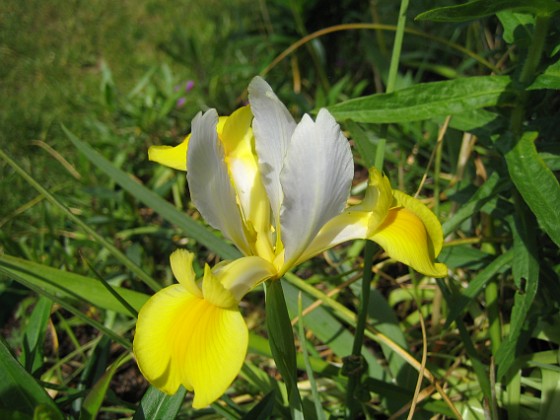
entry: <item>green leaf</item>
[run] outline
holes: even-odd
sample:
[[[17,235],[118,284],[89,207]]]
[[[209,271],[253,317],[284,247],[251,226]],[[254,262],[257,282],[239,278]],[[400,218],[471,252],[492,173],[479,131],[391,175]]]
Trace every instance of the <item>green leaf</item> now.
[[[556,244],[560,247],[560,213],[559,209],[560,197],[560,184],[555,176],[546,165],[539,155],[535,146],[535,141],[539,135],[535,132],[525,132],[516,143],[510,135],[504,135],[498,141],[498,147],[505,156],[508,169],[512,180],[526,203],[537,218],[539,224]]]
[[[506,189],[509,184],[509,182],[501,177],[498,172],[494,172],[490,176],[476,191],[467,203],[462,203],[458,211],[450,218],[444,222],[442,226],[445,237],[452,232],[464,221],[480,210],[484,204],[493,199],[502,191]]]
[[[22,346],[22,352],[20,361],[29,373],[35,373],[43,364],[43,342],[52,306],[52,301],[40,296],[29,318],[25,329]]]
[[[317,389],[315,378],[307,349],[307,339],[305,334],[303,318],[302,299],[302,293],[300,292],[298,299],[298,335],[301,351],[303,354],[305,365],[305,369],[310,385],[312,394],[312,398],[315,408],[316,415],[318,420],[326,420],[326,417],[323,411],[321,403],[321,398]]]
[[[272,418],[272,414],[274,409],[275,397],[275,392],[271,391],[257,404],[248,412],[243,416],[242,420],[266,420]]]
[[[375,167],[376,148],[377,149],[371,138],[367,135],[361,127],[353,121],[349,120],[345,124],[350,132],[355,143],[359,153],[365,163],[367,168]]]
[[[9,276],[19,277],[44,290],[70,301],[87,302],[96,307],[111,310],[123,314],[130,315],[127,308],[106,289],[98,280],[54,268],[30,261],[6,255],[0,255],[0,271]],[[148,299],[147,295],[120,287],[113,287],[113,290],[129,303],[134,309],[139,310]]]
[[[114,165],[86,143],[79,139],[72,133],[64,127],[63,128],[66,134],[70,140],[84,155],[89,160],[125,190],[158,213],[163,218],[181,229],[192,238],[199,242],[225,259],[235,259],[241,255],[239,251],[217,236],[206,227],[178,210],[164,199],[135,180],[128,174],[114,166]]]
[[[483,289],[487,282],[491,280],[496,274],[502,272],[510,266],[513,258],[513,250],[510,250],[499,256],[482,270],[470,281],[468,287],[459,295],[451,296],[452,302],[450,305],[450,311],[446,321],[446,328],[456,319],[471,302]]]
[[[125,353],[112,364],[91,389],[83,402],[80,413],[80,420],[91,420],[95,419],[99,410],[100,409],[106,394],[111,380],[118,369],[122,364],[124,360],[130,358],[129,353]]]
[[[511,226],[513,237],[513,255],[512,270],[517,290],[514,297],[514,303],[511,314],[509,334],[496,353],[496,363],[498,367],[498,379],[505,375],[509,369],[513,365],[529,338],[527,334],[522,334],[526,326],[526,321],[538,289],[540,267],[538,257],[536,224],[533,216],[520,199],[516,209],[517,213]]]
[[[348,120],[366,123],[394,123],[424,120],[442,116],[460,114],[476,109],[496,105],[501,102],[511,82],[510,78],[506,76],[481,76],[453,80],[420,84],[388,94],[377,94],[349,100],[330,107],[329,110],[337,120],[342,121]]]
[[[271,349],[275,363],[286,384],[288,394],[288,398],[293,417],[298,417],[302,416],[302,410],[301,399],[297,385],[297,368],[296,355],[293,330],[287,309],[281,282],[279,281],[271,281],[266,284],[265,292],[266,324]]]
[[[552,0],[476,0],[459,5],[441,7],[424,12],[417,16],[415,20],[428,20],[440,22],[464,22],[481,18],[492,15],[504,10],[512,10],[522,12],[530,12],[538,15],[549,16],[560,10],[560,5]]]
[[[144,395],[133,417],[133,420],[165,420],[175,418],[180,409],[186,394],[186,389],[182,385],[175,394],[170,396],[158,390],[157,388],[150,386]]]
[[[33,416],[37,407],[44,413],[49,413],[51,420],[63,419],[62,414],[54,402],[37,382],[17,361],[10,352],[3,339],[0,337],[0,407],[8,408],[12,411]]]
[[[560,60],[555,63],[549,66],[543,73],[538,76],[535,80],[528,88],[528,90],[547,89],[553,89],[557,90],[560,89]]]

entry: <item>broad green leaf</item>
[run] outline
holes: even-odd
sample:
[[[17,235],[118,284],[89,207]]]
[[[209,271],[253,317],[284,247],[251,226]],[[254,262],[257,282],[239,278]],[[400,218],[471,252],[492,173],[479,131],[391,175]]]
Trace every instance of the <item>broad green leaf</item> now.
[[[91,420],[95,419],[100,409],[108,389],[111,380],[124,360],[131,357],[128,353],[125,353],[113,363],[89,391],[83,402],[80,413],[80,420]]]
[[[164,393],[152,386],[150,386],[145,393],[133,417],[133,420],[165,420],[175,418],[180,409],[186,394],[186,389],[181,386],[177,392],[171,396]]]
[[[211,230],[178,210],[164,199],[135,180],[128,174],[116,167],[90,146],[86,143],[79,139],[72,133],[63,127],[66,134],[70,140],[84,155],[90,161],[124,189],[137,199],[151,208],[166,220],[180,228],[188,235],[225,259],[234,259],[240,256],[239,251],[214,234]]]
[[[510,10],[505,10],[497,13],[497,16],[503,28],[503,39],[509,44],[515,43],[516,47],[529,45],[532,35],[531,26],[535,24],[536,17],[528,13],[521,13]]]
[[[349,120],[345,124],[350,132],[361,157],[365,162],[367,169],[375,166],[376,147],[372,140],[364,131],[360,126],[353,121]]]
[[[560,5],[552,0],[476,0],[459,5],[441,7],[424,12],[417,16],[415,20],[428,20],[440,22],[464,22],[481,18],[492,15],[504,10],[511,10],[523,12],[530,12],[539,15],[551,15],[560,10]]]
[[[560,197],[560,184],[555,176],[545,164],[535,148],[535,141],[539,134],[535,132],[525,132],[517,142],[513,140],[512,136],[504,135],[498,141],[498,147],[504,155],[511,178],[526,203],[537,218],[539,224],[556,244],[560,247],[560,213],[559,209]]]
[[[543,73],[538,76],[535,80],[528,88],[529,90],[546,89],[553,89],[557,90],[560,89],[560,60],[555,63],[549,66]]]
[[[293,330],[287,309],[281,282],[279,281],[266,282],[265,293],[266,325],[271,349],[276,365],[286,384],[288,394],[288,398],[293,417],[299,417],[303,418],[301,399],[297,385],[297,368],[296,355]]]
[[[48,395],[44,389],[17,361],[12,355],[2,338],[0,338],[0,408],[8,409],[11,411],[33,416],[37,409],[44,413],[48,413],[53,420],[59,419],[63,420],[63,416],[54,402]]]
[[[481,76],[453,80],[420,84],[388,94],[377,94],[349,100],[330,107],[329,110],[337,120],[342,121],[348,120],[366,123],[392,123],[416,121],[430,119],[442,116],[459,114],[476,109],[498,105],[505,95],[512,80],[506,76]]]
[[[42,289],[72,301],[87,302],[96,307],[115,311],[123,314],[130,315],[126,307],[121,304],[98,280],[54,268],[30,261],[6,255],[0,255],[0,271],[9,276],[11,275],[23,278],[30,283]],[[119,287],[112,288],[135,309],[139,310],[147,300],[148,296],[138,292]]]

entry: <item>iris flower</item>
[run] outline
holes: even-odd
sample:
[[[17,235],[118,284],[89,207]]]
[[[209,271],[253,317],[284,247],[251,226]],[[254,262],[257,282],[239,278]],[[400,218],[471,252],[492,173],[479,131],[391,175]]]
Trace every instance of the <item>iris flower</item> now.
[[[291,268],[336,245],[354,239],[367,239],[377,242],[389,256],[428,276],[441,277],[446,276],[446,265],[434,261],[442,247],[443,237],[440,223],[430,210],[416,199],[392,188],[388,179],[375,169],[371,169],[364,199],[359,205],[347,206],[354,170],[350,145],[328,110],[320,109],[315,121],[306,114],[298,124],[266,82],[256,76],[249,85],[249,106],[242,107],[228,117],[219,117],[215,109],[198,114],[192,122],[192,133],[178,147],[156,146],[149,149],[149,159],[186,172],[191,199],[205,220],[234,244],[245,255],[237,260],[223,262],[212,268],[206,266],[203,277],[197,280],[192,267],[193,255],[182,249],[171,254],[171,268],[178,282],[156,293],[140,311],[134,343],[134,352],[142,373],[156,387],[172,395],[180,385],[194,392],[193,407],[200,408],[212,403],[226,391],[241,369],[248,346],[248,329],[237,307],[245,294],[264,281],[280,279]]]

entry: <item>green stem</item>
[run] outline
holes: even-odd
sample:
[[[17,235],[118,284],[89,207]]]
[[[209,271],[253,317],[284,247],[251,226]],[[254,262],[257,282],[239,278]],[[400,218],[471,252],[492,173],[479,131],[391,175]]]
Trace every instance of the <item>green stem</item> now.
[[[409,0],[401,0],[399,14],[392,53],[387,84],[386,93],[390,93],[394,91],[398,72],[398,68],[404,35],[405,29],[407,8],[408,9]]]
[[[362,280],[361,300],[359,310],[351,357],[344,363],[353,366],[349,368],[348,374],[349,378],[346,397],[348,412],[348,419],[355,419],[360,409],[360,401],[355,397],[356,388],[360,382],[361,376],[364,372],[365,364],[361,353],[367,321],[372,275],[372,270],[373,260],[377,246],[372,242],[368,241],[365,246],[364,255],[364,268]]]
[[[278,370],[282,376],[286,385],[292,418],[296,419],[303,418],[301,399],[297,385],[297,365],[293,331],[285,300],[281,281],[276,280],[265,283],[265,298],[266,324],[271,351]]]
[[[360,409],[360,402],[355,398],[356,388],[360,382],[362,374],[365,368],[361,354],[365,329],[366,329],[372,274],[372,268],[373,260],[377,247],[374,243],[367,241],[364,252],[364,268],[362,280],[361,302],[358,317],[352,352],[350,359],[352,367],[348,375],[349,379],[346,398],[347,402],[347,410],[348,418],[352,419],[357,417],[357,414]],[[401,4],[389,70],[386,92],[389,93],[394,90],[398,73],[398,68],[404,35],[406,20],[406,16],[409,0],[401,0]],[[385,138],[387,127],[383,125],[381,135],[382,139],[378,143],[376,150],[375,167],[380,171],[382,170],[384,157],[384,152],[386,140]]]
[[[535,30],[531,45],[528,51],[528,54],[523,67],[519,80],[523,85],[530,83],[534,77],[537,68],[540,62],[550,22],[550,16],[537,16],[535,26]]]
[[[537,68],[540,62],[550,22],[550,16],[538,16],[536,19],[534,35],[519,77],[519,82],[520,86],[516,105],[512,112],[510,122],[510,128],[516,139],[520,139],[523,129],[523,122],[525,119],[525,108],[527,96],[527,92],[523,89],[534,79]]]

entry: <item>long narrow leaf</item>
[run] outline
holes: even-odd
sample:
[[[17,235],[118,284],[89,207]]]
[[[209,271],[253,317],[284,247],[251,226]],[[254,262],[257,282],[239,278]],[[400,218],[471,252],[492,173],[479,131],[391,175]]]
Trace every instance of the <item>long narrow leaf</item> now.
[[[98,280],[54,268],[30,261],[6,255],[0,255],[0,272],[4,273],[9,277],[19,277],[39,288],[69,301],[76,301],[87,302],[96,307],[115,311],[129,316],[129,310],[105,288]],[[149,297],[147,295],[134,291],[118,287],[112,288],[135,309],[139,310]]]
[[[114,165],[86,143],[79,139],[72,133],[64,127],[63,128],[66,134],[70,140],[80,152],[97,167],[104,172],[113,180],[132,195],[139,200],[156,211],[161,217],[180,228],[191,237],[226,259],[233,259],[239,257],[240,253],[232,246],[225,242],[200,223],[195,221],[153,192],[136,181],[128,174],[114,166]]]
[[[37,382],[16,360],[10,352],[2,338],[0,338],[0,407],[5,408],[9,408],[12,414],[18,412],[29,416],[30,418],[36,411],[49,416],[41,417],[55,420],[64,418],[52,399],[48,396],[46,392]]]

